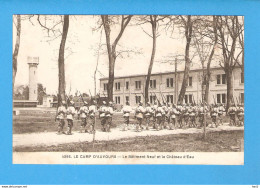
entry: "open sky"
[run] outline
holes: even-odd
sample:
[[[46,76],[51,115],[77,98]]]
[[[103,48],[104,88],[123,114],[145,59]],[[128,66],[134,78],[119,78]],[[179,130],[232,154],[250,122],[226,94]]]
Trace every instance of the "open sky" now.
[[[94,92],[94,86],[93,77],[97,61],[96,50],[101,36],[102,51],[99,61],[97,79],[108,76],[108,58],[106,52],[105,39],[104,30],[101,34],[101,30],[97,31],[92,29],[97,27],[99,16],[70,16],[70,22],[66,47],[68,49],[65,53],[66,58],[65,61],[66,88],[67,92],[71,89],[71,94],[78,90],[82,92]],[[42,83],[46,89],[48,94],[55,94],[58,89],[58,52],[61,38],[59,37],[54,40],[48,41],[54,37],[48,37],[47,31],[40,26],[37,21],[37,16],[33,16],[31,20],[22,20],[21,27],[21,34],[20,49],[18,57],[18,68],[15,85],[28,84],[29,75],[28,70],[27,57],[32,56],[39,57],[38,76],[38,83]],[[119,57],[116,61],[115,76],[147,73],[147,69],[149,64],[152,47],[152,38],[147,35],[144,31],[151,33],[151,25],[148,23],[141,26],[133,26],[134,20],[132,19],[130,23],[131,25],[127,27],[119,43],[118,49],[129,49],[140,53],[125,54],[122,58]],[[174,60],[171,56],[175,54],[184,55],[186,43],[183,32],[176,28],[174,29],[172,34],[166,32],[159,26],[160,35],[157,39],[157,44],[154,67],[152,72],[174,71],[174,66],[167,63],[160,63],[166,60]],[[112,40],[119,31],[117,27],[112,27]],[[13,45],[16,38],[16,28],[14,24],[13,31]],[[60,16],[48,16],[49,19],[58,20]],[[183,70],[184,66],[180,65],[178,70]],[[97,81],[97,93],[99,90],[99,81]],[[56,27],[62,29],[61,25]],[[42,22],[44,17],[41,15]]]

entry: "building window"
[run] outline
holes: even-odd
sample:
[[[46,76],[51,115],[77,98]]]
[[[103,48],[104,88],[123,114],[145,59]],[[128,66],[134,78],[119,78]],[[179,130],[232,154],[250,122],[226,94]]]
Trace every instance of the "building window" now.
[[[116,104],[120,104],[120,96],[116,96],[115,99]]]
[[[104,90],[105,92],[108,88],[108,84],[106,83],[103,84]]]
[[[226,74],[220,74],[218,75],[217,76],[217,83],[218,85],[222,84],[226,84]]]
[[[193,102],[192,97],[193,99],[192,94],[188,94],[184,96],[186,97],[184,99],[186,104],[191,103]]]
[[[173,95],[168,95],[166,96],[167,100],[167,103],[173,103]]]
[[[244,104],[244,93],[240,93],[240,103]]]
[[[136,102],[137,105],[141,100],[141,96],[135,96]]]
[[[156,88],[156,80],[150,80],[150,88]]]
[[[245,73],[241,72],[241,83],[244,83],[244,74]]]
[[[156,96],[154,96],[150,95],[150,103],[153,104],[154,104],[156,100]]]
[[[130,89],[129,88],[129,81],[127,81],[126,84],[126,90]]]
[[[120,82],[116,82],[118,83],[115,83],[115,88],[116,90],[120,90]]]
[[[192,77],[189,77],[188,82],[188,86],[192,86]]]
[[[141,81],[135,81],[135,88],[137,89],[141,89]]]
[[[166,83],[167,83],[167,87],[173,87],[173,78],[167,78]]]
[[[126,103],[128,101],[129,103],[129,96],[126,96]]]
[[[217,94],[217,101],[216,101],[218,104],[221,103],[225,104],[226,102],[226,94],[225,93],[223,94]]]

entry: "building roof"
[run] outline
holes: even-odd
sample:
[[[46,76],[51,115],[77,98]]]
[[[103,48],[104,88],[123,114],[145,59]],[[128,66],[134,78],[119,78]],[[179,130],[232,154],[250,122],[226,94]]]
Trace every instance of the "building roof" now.
[[[126,78],[139,77],[145,76],[148,74],[130,74],[132,75],[116,76],[115,75],[114,79]],[[161,75],[174,74],[175,72],[175,71],[166,71],[162,72],[156,72],[151,74],[151,76]],[[196,69],[191,69],[190,72],[193,72],[200,71],[203,69],[201,68],[194,68]],[[211,71],[213,69],[223,69],[219,66],[214,66],[216,67],[211,67]],[[102,80],[107,80],[108,78],[109,77],[106,77],[98,79],[101,81]],[[180,70],[176,71],[177,73],[181,73],[185,71],[183,70]]]

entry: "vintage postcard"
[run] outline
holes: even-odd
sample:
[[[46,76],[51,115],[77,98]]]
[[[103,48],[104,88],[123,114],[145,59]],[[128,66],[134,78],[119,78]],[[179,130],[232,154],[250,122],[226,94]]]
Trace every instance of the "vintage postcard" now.
[[[229,16],[158,15],[13,15],[13,164],[188,164],[244,165],[244,113],[244,16]]]

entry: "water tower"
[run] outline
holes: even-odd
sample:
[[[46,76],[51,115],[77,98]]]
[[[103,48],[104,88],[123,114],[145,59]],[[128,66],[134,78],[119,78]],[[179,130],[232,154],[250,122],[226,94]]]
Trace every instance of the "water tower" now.
[[[37,101],[38,98],[37,83],[38,85],[37,81],[38,83],[37,76],[37,67],[39,63],[39,57],[28,57],[27,60],[29,67],[29,100],[32,101]]]

